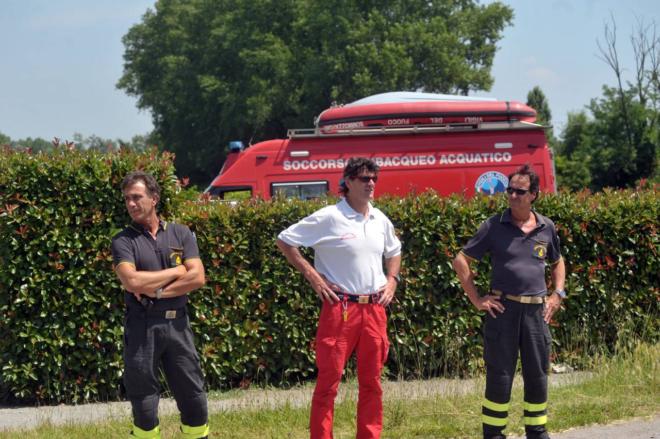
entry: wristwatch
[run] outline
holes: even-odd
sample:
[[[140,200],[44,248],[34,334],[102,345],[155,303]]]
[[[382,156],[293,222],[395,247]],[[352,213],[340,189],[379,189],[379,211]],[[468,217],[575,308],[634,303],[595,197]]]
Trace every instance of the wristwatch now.
[[[556,290],[553,292],[559,295],[561,299],[565,299],[567,296],[567,294],[565,290],[563,289],[561,290]]]
[[[392,277],[397,281],[397,284],[400,284],[401,282],[401,276],[398,274],[394,275],[389,275]]]
[[[157,299],[161,299],[163,290],[163,288],[161,287],[155,290],[155,298]]]

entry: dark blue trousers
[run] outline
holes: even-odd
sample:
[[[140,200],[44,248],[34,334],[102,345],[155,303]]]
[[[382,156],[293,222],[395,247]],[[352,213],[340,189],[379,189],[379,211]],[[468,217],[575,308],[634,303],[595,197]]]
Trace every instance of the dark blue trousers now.
[[[543,319],[544,304],[525,304],[502,298],[502,302],[506,309],[495,318],[486,315],[483,329],[484,341],[484,357],[487,372],[485,397],[482,410],[483,434],[485,439],[505,438],[503,431],[507,423],[512,384],[516,369],[519,353],[521,361],[524,384],[524,421],[527,438],[539,439],[548,437],[545,428],[547,420],[547,379],[551,341],[551,337],[548,326]]]
[[[123,377],[128,399],[131,400],[134,423],[139,428],[149,431],[159,425],[158,412],[159,397],[161,390],[159,382],[159,368],[163,371],[181,414],[181,421],[183,425],[194,427],[205,425],[208,421],[207,399],[204,387],[204,379],[185,308],[177,311],[175,318],[165,318],[164,311],[159,313],[147,313],[144,309],[130,309],[126,315],[124,330],[124,353],[125,371]]]

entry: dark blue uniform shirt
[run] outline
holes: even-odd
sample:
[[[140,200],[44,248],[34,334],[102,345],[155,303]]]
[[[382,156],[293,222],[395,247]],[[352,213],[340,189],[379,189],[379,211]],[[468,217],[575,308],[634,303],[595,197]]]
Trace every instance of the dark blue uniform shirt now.
[[[112,247],[113,261],[116,268],[123,263],[131,264],[139,271],[158,271],[180,265],[186,260],[199,258],[199,251],[195,237],[187,226],[173,223],[168,223],[161,220],[159,226],[155,240],[148,231],[140,225],[133,223],[121,232],[114,236],[112,240]],[[175,298],[154,299],[153,310],[165,310],[181,308],[187,303],[187,294]],[[125,300],[127,307],[143,307],[131,292],[125,292]]]
[[[482,223],[477,233],[462,249],[462,253],[472,259],[480,260],[486,253],[490,254],[492,268],[491,275],[491,289],[500,290],[506,294],[535,296],[548,294],[545,278],[545,270],[546,264],[553,265],[559,261],[561,257],[559,242],[554,223],[548,218],[533,211],[538,225],[528,235],[511,222],[511,210],[508,209],[501,214],[495,215]]]

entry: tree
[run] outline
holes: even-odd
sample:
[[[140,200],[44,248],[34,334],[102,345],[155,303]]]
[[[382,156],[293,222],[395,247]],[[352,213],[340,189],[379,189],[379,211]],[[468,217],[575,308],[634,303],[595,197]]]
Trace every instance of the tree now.
[[[589,165],[592,161],[590,155],[593,147],[591,143],[593,138],[593,125],[588,118],[586,112],[582,111],[577,113],[569,113],[567,123],[563,133],[563,141],[558,142],[558,147],[554,150],[557,152],[556,159],[556,167],[558,183],[560,187],[572,190],[578,190],[591,187],[592,183],[591,171]]]
[[[33,153],[44,152],[49,152],[53,150],[54,146],[52,142],[39,137],[35,138],[27,137],[29,138],[17,140],[11,142],[11,147],[17,149],[31,150]]]
[[[87,137],[83,137],[82,133],[74,133],[73,140],[78,148],[82,149],[99,151],[102,152],[107,152],[116,150],[117,148],[116,142],[110,139],[104,139],[94,134]]]
[[[115,140],[109,139],[105,139],[93,134],[85,138],[81,133],[74,133],[73,140],[77,148],[82,149],[96,150],[101,152],[114,151],[124,148],[139,152],[145,151],[153,145],[153,143],[149,135],[136,135],[132,137],[130,141],[125,141],[119,138]]]
[[[526,104],[537,111],[537,118],[536,122],[547,127],[546,132],[549,146],[556,151],[558,148],[558,141],[554,134],[552,126],[552,117],[548,102],[544,93],[539,86],[536,86],[528,92]]]
[[[13,141],[9,137],[0,132],[0,146],[8,145],[12,148],[22,150],[28,150],[34,153],[43,152],[51,152],[55,146],[62,144],[67,145],[70,143],[75,148],[80,150],[84,149],[97,150],[103,152],[117,150],[121,148],[126,148],[138,152],[142,152],[153,146],[154,142],[150,135],[134,135],[130,141],[105,139],[93,134],[85,138],[81,133],[74,133],[73,138],[71,142],[54,138],[51,142],[42,138],[29,138]]]
[[[557,164],[560,185],[572,189],[579,189],[587,187],[593,190],[600,190],[606,187],[624,188],[635,186],[640,178],[652,178],[657,171],[660,143],[657,128],[653,129],[648,124],[648,120],[657,116],[657,112],[642,105],[636,97],[636,91],[634,87],[627,90],[621,95],[618,88],[603,86],[603,97],[592,100],[588,107],[591,117],[584,112],[570,115],[562,136],[563,140],[559,152],[561,158]]]
[[[552,117],[550,108],[545,95],[539,86],[535,86],[527,95],[527,105],[533,108],[537,111],[537,123],[542,124],[548,126],[551,124]]]
[[[3,133],[1,131],[0,133],[0,146],[2,146],[10,144],[11,140],[11,138]]]
[[[634,81],[626,82],[623,78],[624,69],[620,62],[616,44],[616,23],[612,19],[612,25],[605,25],[605,43],[598,43],[601,57],[614,72],[616,79],[616,87],[603,86],[603,96],[592,100],[588,107],[592,118],[583,113],[571,116],[563,135],[563,143],[557,165],[560,183],[576,190],[579,184],[588,182],[588,187],[595,191],[608,187],[630,187],[636,185],[640,179],[658,178],[658,162],[660,153],[660,41],[653,24],[649,27],[640,22],[631,39],[635,56]]]
[[[150,148],[154,143],[151,139],[150,135],[136,135],[132,137],[130,142],[119,141],[121,148],[127,148],[136,152],[143,152]]]
[[[431,2],[424,0],[393,0],[386,2],[367,0],[257,0],[161,0],[124,37],[124,73],[116,85],[138,99],[138,107],[151,110],[158,143],[175,152],[178,174],[190,176],[196,184],[206,183],[217,171],[225,154],[224,147],[229,140],[240,139],[250,142],[284,135],[286,128],[310,126],[315,116],[334,102],[345,103],[371,94],[395,90],[420,90],[435,92],[467,94],[470,90],[488,90],[493,82],[490,72],[498,41],[504,28],[512,19],[512,9],[498,2],[480,6],[476,0],[458,0]]]

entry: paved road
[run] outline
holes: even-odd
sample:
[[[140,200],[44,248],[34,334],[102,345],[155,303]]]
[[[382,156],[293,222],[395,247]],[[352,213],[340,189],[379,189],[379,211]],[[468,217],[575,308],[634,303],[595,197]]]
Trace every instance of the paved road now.
[[[637,419],[622,421],[617,421],[608,425],[597,425],[572,429],[559,433],[552,434],[552,439],[660,439],[660,414],[656,414],[655,416],[649,419]],[[511,438],[514,439],[523,439],[521,438]]]

